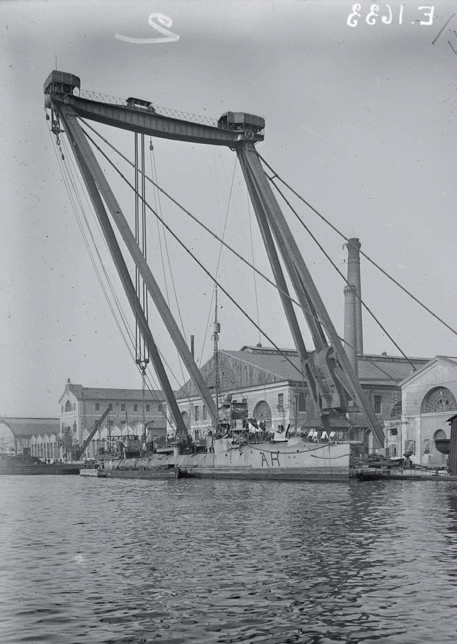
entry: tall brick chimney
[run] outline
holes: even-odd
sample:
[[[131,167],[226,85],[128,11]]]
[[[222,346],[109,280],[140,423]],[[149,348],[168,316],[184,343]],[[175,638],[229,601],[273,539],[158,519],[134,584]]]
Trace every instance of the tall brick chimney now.
[[[356,307],[355,287],[346,285],[344,288],[344,329],[345,351],[356,375],[358,374],[357,343]]]
[[[348,263],[347,278],[348,282],[355,290],[356,296],[354,296],[355,302],[355,317],[357,337],[357,350],[359,354],[363,354],[363,336],[362,315],[361,292],[360,251],[361,245],[358,238],[350,238],[347,245],[348,251]]]

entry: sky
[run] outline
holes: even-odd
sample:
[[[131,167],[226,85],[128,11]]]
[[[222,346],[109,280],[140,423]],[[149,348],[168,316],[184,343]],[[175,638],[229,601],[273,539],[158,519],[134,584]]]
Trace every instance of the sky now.
[[[4,0],[0,5],[1,132],[0,169],[2,208],[0,227],[0,416],[57,416],[66,380],[88,387],[141,388],[141,378],[107,302],[83,238],[64,176],[78,180],[64,133],[59,151],[44,112],[43,83],[53,68],[79,75],[82,88],[122,98],[135,95],[156,105],[216,119],[227,110],[249,112],[266,118],[265,139],[256,148],[275,171],[347,237],[360,237],[363,251],[454,329],[457,325],[457,282],[455,275],[457,145],[456,140],[457,2],[380,2],[378,16],[370,3],[272,0],[142,1]],[[227,149],[155,139],[147,158],[161,186],[262,272],[271,275],[235,153]],[[212,354],[211,323],[214,313],[214,284],[151,216],[148,220],[148,255],[150,264],[189,343],[194,334],[197,362],[204,363]],[[160,206],[163,219],[278,346],[293,346],[275,290],[161,196]],[[457,355],[457,337],[362,259],[362,298],[408,356]],[[289,223],[338,332],[343,335],[343,281],[294,217]],[[231,350],[258,343],[271,344],[219,290],[220,347]],[[346,271],[344,240],[302,204],[298,212],[342,272]],[[187,379],[166,331],[150,303],[150,325],[176,388]],[[364,348],[367,353],[399,354],[385,333],[364,313]],[[107,274],[117,289],[119,283],[88,205],[83,207]],[[133,150],[133,135],[102,126],[95,128],[128,155]],[[132,212],[132,198],[109,167],[105,169],[126,213]],[[173,34],[166,40],[149,22],[165,27]],[[132,323],[124,298],[118,300]],[[309,333],[303,322],[305,340],[310,348]]]

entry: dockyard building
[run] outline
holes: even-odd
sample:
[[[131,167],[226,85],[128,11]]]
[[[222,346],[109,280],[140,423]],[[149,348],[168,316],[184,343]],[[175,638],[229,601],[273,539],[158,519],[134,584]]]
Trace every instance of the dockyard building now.
[[[400,419],[389,424],[386,429],[386,442],[390,447],[391,453],[401,455],[407,453],[411,455],[412,462],[419,465],[442,467],[446,464],[447,456],[436,449],[435,441],[439,439],[450,438],[450,427],[448,420],[457,413],[457,357],[436,356],[411,375],[404,379],[401,384],[402,394],[402,414]]]
[[[252,429],[259,425],[270,434],[283,431],[304,433],[311,436],[317,426],[317,419],[311,399],[300,373],[299,359],[295,350],[278,350],[273,348],[244,346],[240,351],[219,351],[217,358],[218,374],[216,379],[216,360],[214,356],[200,369],[218,405],[220,419],[235,419],[234,425],[239,428],[248,426]],[[420,369],[429,361],[425,358],[416,358],[409,361],[402,357],[382,355],[364,355],[358,357],[358,374],[363,389],[381,425],[401,418],[402,402],[400,383],[413,372],[413,368]],[[178,403],[189,431],[194,440],[203,439],[211,429],[211,423],[205,406],[192,382],[188,381],[177,393]],[[355,409],[345,417],[331,419],[331,427],[336,435],[368,443],[367,425],[362,414]]]
[[[108,452],[125,437],[136,436],[145,440],[158,442],[165,439],[167,430],[166,411],[167,407],[163,393],[158,390],[138,389],[90,388],[78,384],[74,384],[68,379],[63,393],[59,400],[60,410],[60,425],[61,459],[70,460],[83,456],[90,458]],[[81,454],[81,448],[97,422],[101,425]]]

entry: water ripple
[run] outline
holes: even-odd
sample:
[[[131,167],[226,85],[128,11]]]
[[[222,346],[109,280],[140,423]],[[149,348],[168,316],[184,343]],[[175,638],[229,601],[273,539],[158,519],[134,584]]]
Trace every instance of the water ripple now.
[[[456,641],[457,567],[457,487],[449,484],[380,481],[333,485],[230,481],[114,481],[68,477],[5,477],[0,477],[0,580],[0,641],[10,644],[36,642],[67,644],[214,643],[319,644],[373,642],[411,644]]]

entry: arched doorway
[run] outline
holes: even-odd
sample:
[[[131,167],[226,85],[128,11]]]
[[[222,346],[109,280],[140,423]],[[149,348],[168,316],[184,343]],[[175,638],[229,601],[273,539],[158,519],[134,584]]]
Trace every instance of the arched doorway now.
[[[255,405],[253,412],[253,417],[260,423],[265,423],[265,427],[267,431],[272,431],[272,416],[270,407],[266,401],[260,401]]]

